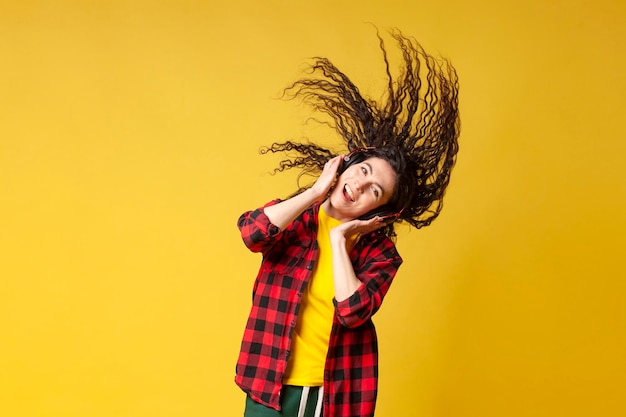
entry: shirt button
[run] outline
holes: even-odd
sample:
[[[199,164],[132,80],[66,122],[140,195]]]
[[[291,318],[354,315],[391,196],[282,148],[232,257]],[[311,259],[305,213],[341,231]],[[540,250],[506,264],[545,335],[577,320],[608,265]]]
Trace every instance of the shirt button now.
[[[307,265],[306,269],[311,270],[312,270],[312,265],[310,264],[308,265]]]

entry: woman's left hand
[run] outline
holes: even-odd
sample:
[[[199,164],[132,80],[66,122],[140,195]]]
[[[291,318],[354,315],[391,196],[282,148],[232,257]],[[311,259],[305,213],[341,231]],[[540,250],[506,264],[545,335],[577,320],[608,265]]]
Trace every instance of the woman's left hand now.
[[[357,219],[346,222],[336,227],[331,230],[331,240],[335,234],[335,237],[342,237],[346,239],[356,234],[365,234],[379,229],[385,226],[385,223],[381,217],[375,217],[368,220],[363,220]]]

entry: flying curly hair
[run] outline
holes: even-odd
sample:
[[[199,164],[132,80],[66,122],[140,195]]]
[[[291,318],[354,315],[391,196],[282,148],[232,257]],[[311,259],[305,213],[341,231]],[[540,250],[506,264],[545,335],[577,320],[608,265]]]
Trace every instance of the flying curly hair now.
[[[397,175],[396,187],[392,203],[401,213],[396,222],[404,221],[417,228],[428,226],[441,212],[445,191],[449,183],[452,169],[455,165],[460,131],[460,121],[458,107],[458,75],[449,60],[429,55],[415,39],[406,37],[399,30],[392,30],[390,34],[398,44],[403,60],[398,77],[393,78],[384,41],[377,31],[377,35],[384,60],[387,78],[386,92],[380,102],[363,96],[350,79],[326,58],[314,57],[308,76],[295,82],[284,91],[291,98],[299,98],[314,110],[329,117],[330,121],[325,123],[334,128],[344,141],[348,152],[369,148],[368,154],[382,158],[390,162]],[[299,179],[304,175],[316,175],[321,172],[325,163],[336,154],[325,147],[309,142],[286,141],[261,149],[261,153],[285,153],[286,159],[281,161],[275,171],[297,168],[301,170]],[[392,224],[383,231],[389,236],[396,236]],[[302,193],[306,186],[297,191]]]

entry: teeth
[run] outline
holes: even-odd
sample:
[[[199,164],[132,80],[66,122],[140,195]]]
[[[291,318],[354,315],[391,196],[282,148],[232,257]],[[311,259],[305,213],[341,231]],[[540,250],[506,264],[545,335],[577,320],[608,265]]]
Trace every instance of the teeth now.
[[[351,201],[354,201],[354,195],[352,191],[348,186],[347,183],[344,187],[344,190],[349,197]]]

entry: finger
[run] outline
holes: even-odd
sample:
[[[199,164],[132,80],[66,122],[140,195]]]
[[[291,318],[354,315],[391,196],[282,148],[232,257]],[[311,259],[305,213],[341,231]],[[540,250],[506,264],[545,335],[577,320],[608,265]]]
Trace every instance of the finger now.
[[[325,166],[326,167],[330,170],[334,170],[336,172],[339,167],[340,159],[341,161],[341,156],[331,158],[329,161],[328,160]]]
[[[376,216],[373,220],[372,218],[373,222],[369,225],[372,227],[372,230],[377,230],[385,226],[385,222],[383,218],[379,216]]]

